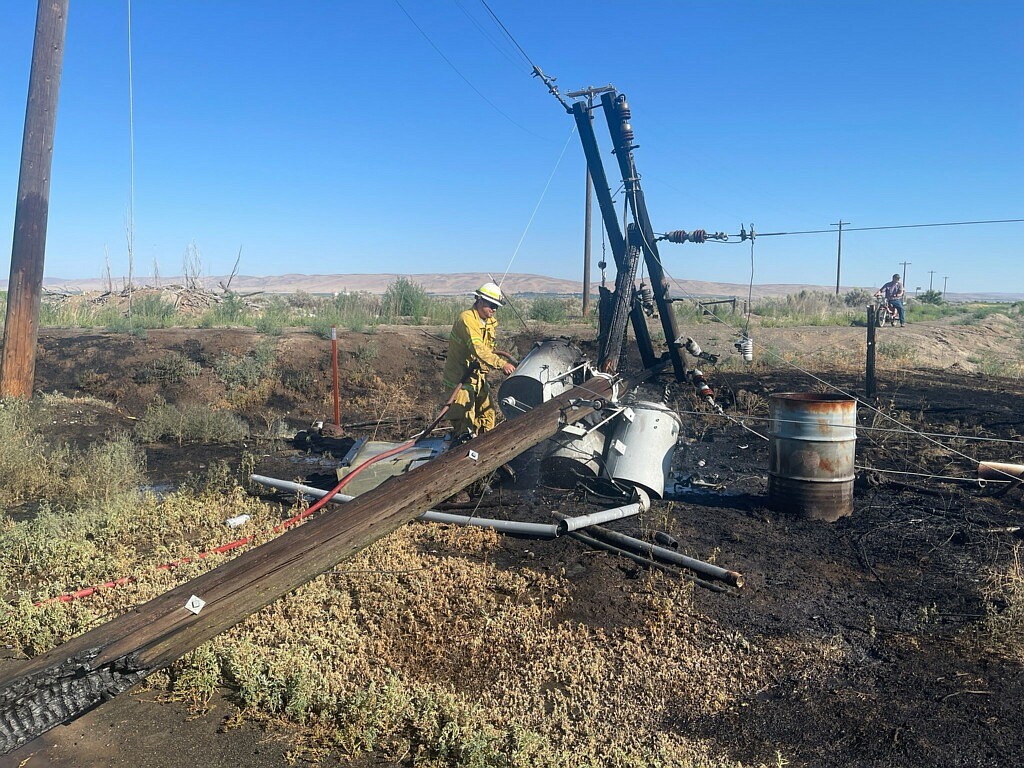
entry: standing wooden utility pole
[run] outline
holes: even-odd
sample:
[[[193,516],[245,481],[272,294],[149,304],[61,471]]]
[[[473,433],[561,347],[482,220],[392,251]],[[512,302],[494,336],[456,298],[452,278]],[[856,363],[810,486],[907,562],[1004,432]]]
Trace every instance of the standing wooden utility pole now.
[[[591,249],[592,207],[593,183],[588,164],[586,174],[585,222],[582,309],[582,315],[585,319],[589,315],[590,303]],[[594,95],[615,90],[613,86],[609,85],[600,88],[589,87],[577,91],[567,92],[566,96],[572,98],[587,97],[588,113],[592,122],[593,118]]]
[[[39,0],[29,86],[19,180],[2,357],[0,365],[0,396],[28,398],[33,391],[45,248],[52,153],[69,0]]]
[[[842,229],[844,225],[852,223],[850,222],[845,222],[841,220],[837,223],[830,226],[838,226],[838,241],[837,264],[837,274],[835,294],[837,297],[840,293],[841,256],[842,238]]]
[[[906,285],[906,267],[913,263],[906,261],[900,263],[903,267],[902,278],[902,282],[905,289]]]
[[[930,270],[929,273],[930,278],[929,281],[929,292],[932,292],[933,288],[933,277],[936,271],[934,270]]]
[[[943,279],[943,289],[942,294],[943,298],[945,297],[948,278],[950,276],[944,276]]]

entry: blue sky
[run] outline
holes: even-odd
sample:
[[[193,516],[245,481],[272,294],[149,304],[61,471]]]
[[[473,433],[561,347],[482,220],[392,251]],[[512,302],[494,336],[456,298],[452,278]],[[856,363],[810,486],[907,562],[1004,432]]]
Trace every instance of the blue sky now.
[[[135,146],[135,270],[177,275],[188,243],[197,243],[208,274],[227,273],[241,246],[243,274],[505,271],[564,147],[569,144],[510,270],[578,279],[581,274],[584,158],[568,118],[476,0],[402,0],[402,6],[486,101],[431,47],[397,3],[137,0],[132,4]],[[611,83],[629,96],[639,148],[635,153],[656,231],[702,228],[736,233],[742,221],[762,232],[824,229],[841,218],[856,227],[1024,217],[1024,4],[1017,2],[645,2],[488,0],[526,52],[566,90]],[[125,272],[129,171],[126,1],[71,0],[53,163],[46,274],[51,277],[98,277],[108,249],[114,272]],[[1023,224],[847,233],[843,241],[843,285],[879,285],[907,259],[910,290],[949,274],[949,291],[1024,291]],[[7,275],[36,3],[7,0],[0,11],[0,229]],[[835,284],[836,239],[832,234],[758,239],[754,250],[755,282]],[[664,246],[664,264],[676,278],[745,283],[751,271],[748,245]],[[602,239],[594,226],[595,262]]]

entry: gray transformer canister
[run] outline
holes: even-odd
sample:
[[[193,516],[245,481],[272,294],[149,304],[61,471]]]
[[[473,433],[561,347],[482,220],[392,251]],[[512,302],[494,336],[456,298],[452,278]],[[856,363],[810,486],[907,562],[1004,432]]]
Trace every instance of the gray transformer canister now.
[[[501,384],[498,391],[498,403],[506,419],[512,419],[574,387],[574,371],[580,367],[583,356],[579,349],[566,340],[556,339],[537,343],[520,362],[514,373]]]
[[[606,448],[606,467],[608,475],[616,481],[643,488],[653,498],[663,498],[666,477],[670,469],[681,425],[680,417],[661,403],[640,401],[625,409],[616,421]]]
[[[600,476],[605,449],[606,437],[601,428],[594,428],[600,417],[597,413],[584,419],[576,425],[567,426],[548,442],[549,449],[542,461],[541,468],[547,484],[561,488],[572,488],[580,480],[592,480]]]

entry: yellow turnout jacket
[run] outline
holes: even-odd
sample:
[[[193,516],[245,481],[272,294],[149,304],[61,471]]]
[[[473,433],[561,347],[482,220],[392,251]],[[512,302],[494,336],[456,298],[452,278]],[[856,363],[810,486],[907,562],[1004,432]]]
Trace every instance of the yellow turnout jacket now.
[[[490,370],[503,367],[503,359],[494,352],[497,324],[495,317],[484,321],[472,307],[460,314],[453,325],[450,336],[447,358],[444,373],[444,383],[446,387],[453,388],[461,381],[474,361],[478,361],[481,378]]]

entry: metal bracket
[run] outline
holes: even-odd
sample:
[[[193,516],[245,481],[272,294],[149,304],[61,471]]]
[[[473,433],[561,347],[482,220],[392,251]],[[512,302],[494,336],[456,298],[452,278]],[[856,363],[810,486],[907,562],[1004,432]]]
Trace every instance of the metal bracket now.
[[[562,427],[561,432],[578,437],[584,437],[588,433],[586,429],[576,424],[570,424]]]
[[[469,449],[467,455],[472,461],[476,462],[479,458],[478,452],[472,449]]]

